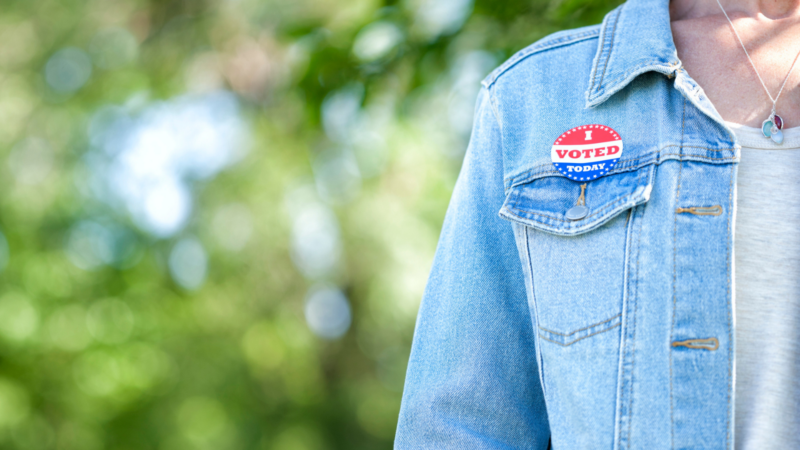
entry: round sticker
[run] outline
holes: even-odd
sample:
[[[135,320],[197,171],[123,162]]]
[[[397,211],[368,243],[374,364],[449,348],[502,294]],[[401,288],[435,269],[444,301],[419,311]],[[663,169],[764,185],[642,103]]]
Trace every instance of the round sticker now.
[[[556,139],[551,150],[551,156],[554,166],[565,176],[576,181],[591,181],[604,175],[615,166],[623,150],[623,143],[618,133],[611,128],[603,125],[594,124],[579,126],[568,130]]]

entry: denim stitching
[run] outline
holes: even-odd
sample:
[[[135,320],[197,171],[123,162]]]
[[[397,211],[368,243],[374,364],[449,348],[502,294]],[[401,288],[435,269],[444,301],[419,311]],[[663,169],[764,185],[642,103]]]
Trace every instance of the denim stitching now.
[[[540,337],[550,342],[566,347],[574,344],[582,340],[610,330],[617,327],[621,324],[619,323],[614,324],[614,325],[587,335],[581,337],[575,340],[568,343],[563,343],[547,337],[539,333]]]
[[[661,153],[662,150],[668,148],[682,148],[681,146],[675,145],[668,145],[656,151],[638,158],[634,158],[623,160],[615,165],[614,169],[608,172],[608,175],[638,169],[631,164],[641,161],[647,161],[640,165],[645,165],[655,163],[650,161],[654,159],[658,160],[660,156],[670,156],[681,155],[681,153]],[[551,168],[551,164],[540,164],[520,174],[509,176],[504,179],[505,183],[513,182],[506,190],[521,184],[525,184],[542,177],[538,175],[559,174],[561,173],[554,169],[546,170],[542,170]],[[735,156],[725,157],[715,157],[697,156],[701,160],[728,160],[735,159]],[[709,149],[703,147],[684,146],[683,148],[694,148]],[[735,149],[722,149],[719,151],[731,151]],[[520,182],[512,180],[521,178]],[[539,170],[541,172],[528,175]],[[686,155],[690,157],[695,155]]]
[[[622,405],[628,388],[632,389],[632,382],[627,380],[628,375],[632,376],[632,360],[629,374],[625,365],[631,350],[627,349],[633,342],[629,336],[631,329],[631,324],[634,324],[633,329],[635,333],[635,319],[631,314],[631,302],[636,302],[633,290],[634,280],[638,272],[638,250],[636,256],[637,263],[635,272],[633,268],[632,257],[635,248],[633,240],[635,222],[636,206],[629,211],[626,222],[625,259],[624,269],[623,301],[622,310],[624,315],[621,321],[620,348],[619,357],[618,394],[616,402],[617,408],[617,416],[615,426],[613,449],[618,450],[622,441],[623,427],[630,429],[630,421],[632,397],[629,401],[627,411]]]
[[[737,156],[716,157],[693,155],[683,155],[680,151],[677,153],[662,153],[662,151],[668,148],[692,148],[718,152],[727,151],[734,151],[736,148],[730,148],[714,149],[707,147],[669,144],[662,147],[658,150],[637,158],[622,160],[616,164],[614,168],[607,175],[628,171],[635,170],[639,167],[649,164],[659,164],[668,159],[663,159],[664,156],[685,156],[687,160],[708,161],[718,161],[735,160]],[[506,192],[512,188],[521,184],[525,184],[534,180],[550,174],[557,175],[561,173],[552,168],[552,164],[541,164],[519,174],[508,176],[504,178],[504,184],[511,184],[505,188]],[[646,161],[637,166],[629,167],[639,161]],[[651,160],[656,160],[656,162],[651,162]]]
[[[721,157],[718,158],[694,155],[686,155],[679,152],[672,152],[666,153],[654,152],[646,156],[639,158],[625,160],[623,164],[618,164],[606,175],[610,175],[637,170],[644,166],[652,164],[659,165],[664,162],[669,160],[705,162],[713,164],[717,164],[713,161],[728,161],[735,160],[737,156]],[[516,176],[508,177],[503,184],[513,183],[503,189],[506,194],[512,189],[517,186],[529,183],[541,178],[549,176],[563,176],[556,170],[542,170],[548,168],[549,164],[544,164],[528,170]],[[680,148],[679,146],[671,145],[667,147],[673,147]],[[522,178],[518,181],[512,181],[516,178]],[[683,148],[693,148],[690,145]],[[671,158],[676,155],[678,158]]]
[[[615,440],[613,443],[613,450],[619,450],[621,438],[624,426],[629,426],[630,422],[630,410],[624,410],[622,406],[622,402],[625,398],[627,388],[630,386],[627,379],[626,365],[626,361],[628,357],[628,348],[631,343],[630,338],[625,334],[630,332],[630,323],[631,319],[630,308],[631,297],[632,291],[631,286],[632,280],[635,274],[631,273],[631,268],[630,257],[633,250],[631,245],[633,237],[632,232],[635,221],[632,217],[636,208],[629,210],[626,222],[626,245],[624,270],[623,299],[622,310],[624,315],[621,327],[620,339],[619,371],[618,378],[617,413],[618,417],[615,426]]]
[[[601,52],[601,57],[605,57],[605,60],[603,69],[598,86],[602,86],[603,81],[607,67],[613,48],[615,34],[618,21],[622,11],[622,7],[620,7],[616,10],[616,14],[614,18],[614,23],[612,29],[608,51],[606,53],[605,47],[606,43],[604,41],[603,45],[604,47]],[[590,92],[594,93],[595,78],[593,77],[590,89]],[[607,26],[604,30],[604,39],[605,37],[605,33]]]
[[[627,159],[615,165],[614,169],[610,170],[606,175],[607,176],[625,172],[635,171],[647,164],[652,164],[649,160],[657,157],[657,153],[655,152],[638,158]],[[538,173],[537,173],[530,177],[514,183],[508,189],[518,186],[522,184],[526,184],[535,180],[543,177],[538,175],[547,175],[549,174],[560,175],[559,171],[552,169]],[[544,164],[535,167],[513,178],[516,178],[539,169],[552,167],[551,164]],[[632,164],[643,160],[647,161],[646,163],[639,165]],[[505,180],[507,181],[511,180],[511,176]]]
[[[598,66],[601,60],[603,53],[603,48],[605,47],[605,43],[607,39],[608,27],[607,17],[605,17],[599,28],[600,32],[598,39],[598,48],[592,63],[592,68],[590,74],[590,83],[585,95],[588,100],[592,93],[594,87],[598,69]]]
[[[635,66],[625,71],[613,81],[607,82],[604,86],[600,87],[603,90],[598,91],[598,94],[602,94],[606,93],[606,86],[610,86],[613,87],[622,82],[632,74],[643,69],[647,69],[647,66],[653,66],[646,70],[643,71],[636,76],[641,75],[649,71],[654,71],[658,73],[667,74],[667,73],[656,70],[659,66],[654,65],[654,63],[660,63],[666,67],[670,67],[669,63],[659,58],[633,63]],[[593,97],[595,100],[599,95]]]
[[[635,384],[634,382],[635,374],[633,367],[635,364],[635,355],[636,333],[637,329],[636,324],[636,317],[638,314],[638,283],[635,282],[638,278],[640,264],[642,227],[643,228],[645,208],[641,208],[639,223],[639,229],[637,234],[636,255],[636,272],[633,285],[635,293],[632,297],[634,301],[633,334],[631,340],[632,344],[630,356],[631,360],[630,386],[629,399],[628,416],[632,417],[634,395],[633,393]],[[633,419],[629,418],[628,425],[627,447],[629,450],[631,445],[632,421]],[[634,215],[638,212],[634,210]]]
[[[573,223],[576,221],[562,219],[557,217],[532,211],[524,210],[512,206],[508,206],[507,209],[517,212],[521,214],[514,214],[515,216],[523,219],[535,220],[529,217],[525,217],[526,215],[537,216],[563,223]],[[605,213],[607,209],[612,209],[622,202],[622,204],[626,203],[627,197],[632,194],[626,194],[626,196],[618,199],[604,206],[600,209],[582,219],[582,223],[586,223],[591,218],[600,214]],[[581,227],[570,227],[571,230],[579,229]]]
[[[673,238],[673,305],[670,335],[670,343],[674,338],[674,330],[676,318],[677,298],[677,222],[678,218],[677,213],[674,215]],[[670,370],[670,399],[671,447],[674,448],[674,408],[673,385],[673,352],[670,348],[669,354]],[[679,170],[677,180],[676,198],[675,199],[676,204],[680,202],[680,190],[682,179],[682,171],[683,163],[679,162]],[[685,131],[686,98],[683,99],[681,142],[683,142]]]
[[[588,39],[594,37],[599,34],[599,30],[595,29],[586,32],[565,36],[547,41],[539,44],[535,44],[519,52],[503,64],[492,74],[484,81],[489,85],[491,85],[508,70],[521,61],[528,57],[540,52]]]
[[[630,386],[629,415],[632,416],[634,395],[633,394],[635,384],[634,383],[635,374],[633,367],[635,364],[635,355],[636,333],[637,329],[636,324],[636,319],[638,315],[638,282],[635,282],[634,311],[633,330],[631,358],[631,364],[632,368],[630,378],[631,388]],[[641,216],[639,220],[639,226],[636,250],[637,254],[636,275],[635,280],[638,280],[639,269],[640,265],[641,245],[641,239],[644,220],[644,213],[646,212],[646,208],[641,208]],[[630,449],[632,427],[631,420],[629,420],[628,433],[628,449]]]
[[[615,173],[618,169],[627,167],[630,163],[644,160],[647,161],[654,159],[661,155],[673,156],[674,155],[680,155],[680,153],[661,153],[664,149],[671,148],[694,148],[712,151],[734,151],[734,148],[713,149],[708,147],[696,146],[686,146],[671,144],[662,147],[657,150],[645,155],[636,158],[624,159],[620,160],[608,174]],[[534,171],[552,167],[550,163],[545,163],[534,167],[523,172],[517,175],[510,175],[503,180],[507,182],[516,178],[520,178]],[[701,156],[696,156],[700,159],[715,160],[724,160],[735,159],[735,156],[719,157]],[[561,173],[556,170],[550,170],[542,173]],[[518,182],[510,187],[521,183]],[[695,156],[697,155],[686,155],[689,156]]]
[[[481,82],[484,86],[489,87],[496,83],[499,78],[514,66],[528,57],[545,51],[584,41],[596,37],[600,33],[599,28],[555,39],[539,44],[534,45],[521,51],[514,56],[499,67],[485,79]]]
[[[532,216],[538,216],[550,220],[565,223],[571,222],[568,220],[564,220],[533,212],[525,211],[521,211],[514,208],[504,207],[508,215],[512,216],[526,223],[526,225],[535,226],[527,222],[533,222],[537,224],[552,227],[559,227],[560,223],[550,223],[546,220],[538,220],[534,218],[520,215],[513,212],[515,211]],[[598,223],[609,217],[603,217],[597,221],[589,224],[584,223],[585,227],[574,227],[560,228],[559,231],[585,232],[594,229]],[[625,197],[605,207],[589,216],[584,220],[602,213],[606,213],[606,210],[611,209],[612,211],[618,207],[627,203]],[[630,206],[637,206],[635,204]]]
[[[728,295],[728,333],[729,337],[728,344],[728,399],[728,409],[726,413],[726,445],[729,450],[731,447],[731,407],[732,385],[733,370],[732,366],[733,360],[733,347],[730,342],[733,342],[732,329],[732,319],[731,315],[733,306],[731,302],[732,299],[731,280],[732,273],[731,268],[731,226],[733,202],[734,176],[736,165],[730,169],[729,200],[727,236],[726,242],[727,246],[727,261],[728,281],[727,285]]]
[[[539,326],[541,330],[549,333],[561,336],[568,337],[572,336],[572,335],[580,332],[603,324],[611,321],[621,316],[621,313],[610,318],[582,328],[573,331],[569,333],[562,333],[547,329],[543,327]]]
[[[517,218],[536,221],[537,220],[526,216],[527,215],[540,217],[554,221],[565,223],[571,223],[575,221],[566,220],[540,213],[522,210],[510,206],[506,208]],[[620,203],[624,204],[625,197],[609,204],[601,209],[583,219],[585,221],[599,214],[605,213],[607,209],[616,207]],[[571,227],[567,230],[579,230],[581,227]],[[514,211],[520,213],[520,214],[513,214]],[[545,222],[546,225],[554,225]]]
[[[498,125],[501,135],[503,128],[503,124],[499,113],[499,109],[497,105],[497,100],[493,90],[487,87],[487,89],[489,96],[489,102]]]
[[[522,219],[532,221],[536,219],[529,217],[525,215],[538,216],[554,221],[565,223],[574,222],[570,220],[566,220],[532,211],[522,210],[509,205],[504,205],[503,209],[513,216]],[[605,213],[607,210],[616,208],[621,204],[627,203],[634,194],[627,194],[607,204],[582,220],[582,224],[586,224],[586,220],[595,216]],[[646,177],[651,179],[652,175],[649,173],[654,169],[650,168],[648,170],[644,170],[637,177],[636,184],[637,188],[643,185],[641,180]],[[576,227],[569,227],[568,230],[573,231],[580,230],[581,226]],[[555,226],[560,224],[551,224],[538,221],[546,225]],[[640,195],[634,201],[640,200],[644,196]],[[640,203],[636,203],[630,206],[637,206]],[[515,211],[521,214],[514,214]]]
[[[627,384],[628,407],[625,412],[627,416],[620,416],[620,437],[622,432],[622,420],[626,418],[627,435],[625,439],[625,445],[629,450],[631,443],[634,381],[635,349],[637,327],[636,326],[636,317],[638,314],[638,284],[637,282],[640,264],[642,227],[644,222],[643,216],[646,210],[637,206],[631,212],[633,222],[631,225],[631,233],[636,233],[636,242],[635,247],[632,243],[634,237],[631,237],[631,252],[636,251],[636,265],[629,278],[629,301],[633,303],[633,313],[630,312],[631,305],[626,305],[626,320],[625,327],[631,327],[631,331],[627,332],[632,336],[625,338],[625,352],[620,354],[625,358],[630,358],[630,369],[627,375],[624,371],[625,363],[621,360],[621,372],[630,378],[626,380],[622,375],[623,383]],[[637,220],[635,216],[638,214],[641,216],[638,220],[639,228],[637,232],[633,231]],[[625,395],[625,386],[622,386],[620,395]],[[630,351],[627,348],[630,342]],[[628,317],[630,317],[630,323],[628,323]]]
[[[522,230],[525,234],[525,245],[528,267],[530,272],[531,286],[531,291],[533,299],[536,324],[536,327],[539,328],[539,318],[538,303],[536,299],[534,279],[534,275],[531,256],[530,255],[530,249],[529,228],[523,226]],[[541,353],[540,344],[537,339],[538,333],[535,333],[535,347],[537,352],[538,360],[540,382],[542,385],[543,394],[546,400],[546,389],[544,379],[544,370],[543,357]]]

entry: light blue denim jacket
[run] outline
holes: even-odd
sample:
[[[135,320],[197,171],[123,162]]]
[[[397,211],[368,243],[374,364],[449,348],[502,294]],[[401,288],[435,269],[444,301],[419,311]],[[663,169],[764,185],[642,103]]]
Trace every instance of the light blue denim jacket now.
[[[607,449],[734,449],[734,364],[733,243],[736,177],[741,146],[706,96],[680,65],[671,35],[668,0],[630,0],[607,15],[601,25],[555,33],[522,50],[491,73],[481,84],[472,135],[446,216],[417,321],[395,443],[396,449],[546,449],[550,442],[556,450]],[[617,130],[625,149],[614,169],[586,185],[585,201],[588,216],[570,221],[564,213],[579,202],[580,184],[557,172],[551,161],[551,145],[564,131],[584,124],[601,124]]]

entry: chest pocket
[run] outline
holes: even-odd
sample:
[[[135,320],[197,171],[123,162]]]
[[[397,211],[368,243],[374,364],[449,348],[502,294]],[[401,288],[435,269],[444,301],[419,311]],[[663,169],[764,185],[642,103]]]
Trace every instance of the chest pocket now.
[[[522,228],[516,233],[520,252],[527,252],[522,259],[530,265],[529,290],[533,295],[539,337],[561,346],[569,346],[620,326],[626,279],[626,264],[631,226],[630,213],[635,207],[649,201],[656,165],[648,164],[638,169],[610,174],[586,183],[583,200],[581,196],[581,184],[562,176],[547,176],[514,186],[508,192],[499,215],[518,224]],[[575,221],[568,218],[567,212],[582,200],[587,209]]]

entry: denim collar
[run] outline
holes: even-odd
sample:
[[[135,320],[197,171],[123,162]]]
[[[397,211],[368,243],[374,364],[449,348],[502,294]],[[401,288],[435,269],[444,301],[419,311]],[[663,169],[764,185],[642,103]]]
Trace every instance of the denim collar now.
[[[640,74],[651,71],[655,71],[670,76],[677,70],[680,64],[672,37],[669,10],[669,0],[630,0],[606,15],[601,26],[598,48],[593,64],[588,88],[586,92],[586,107],[593,107],[600,104],[627,85]]]

